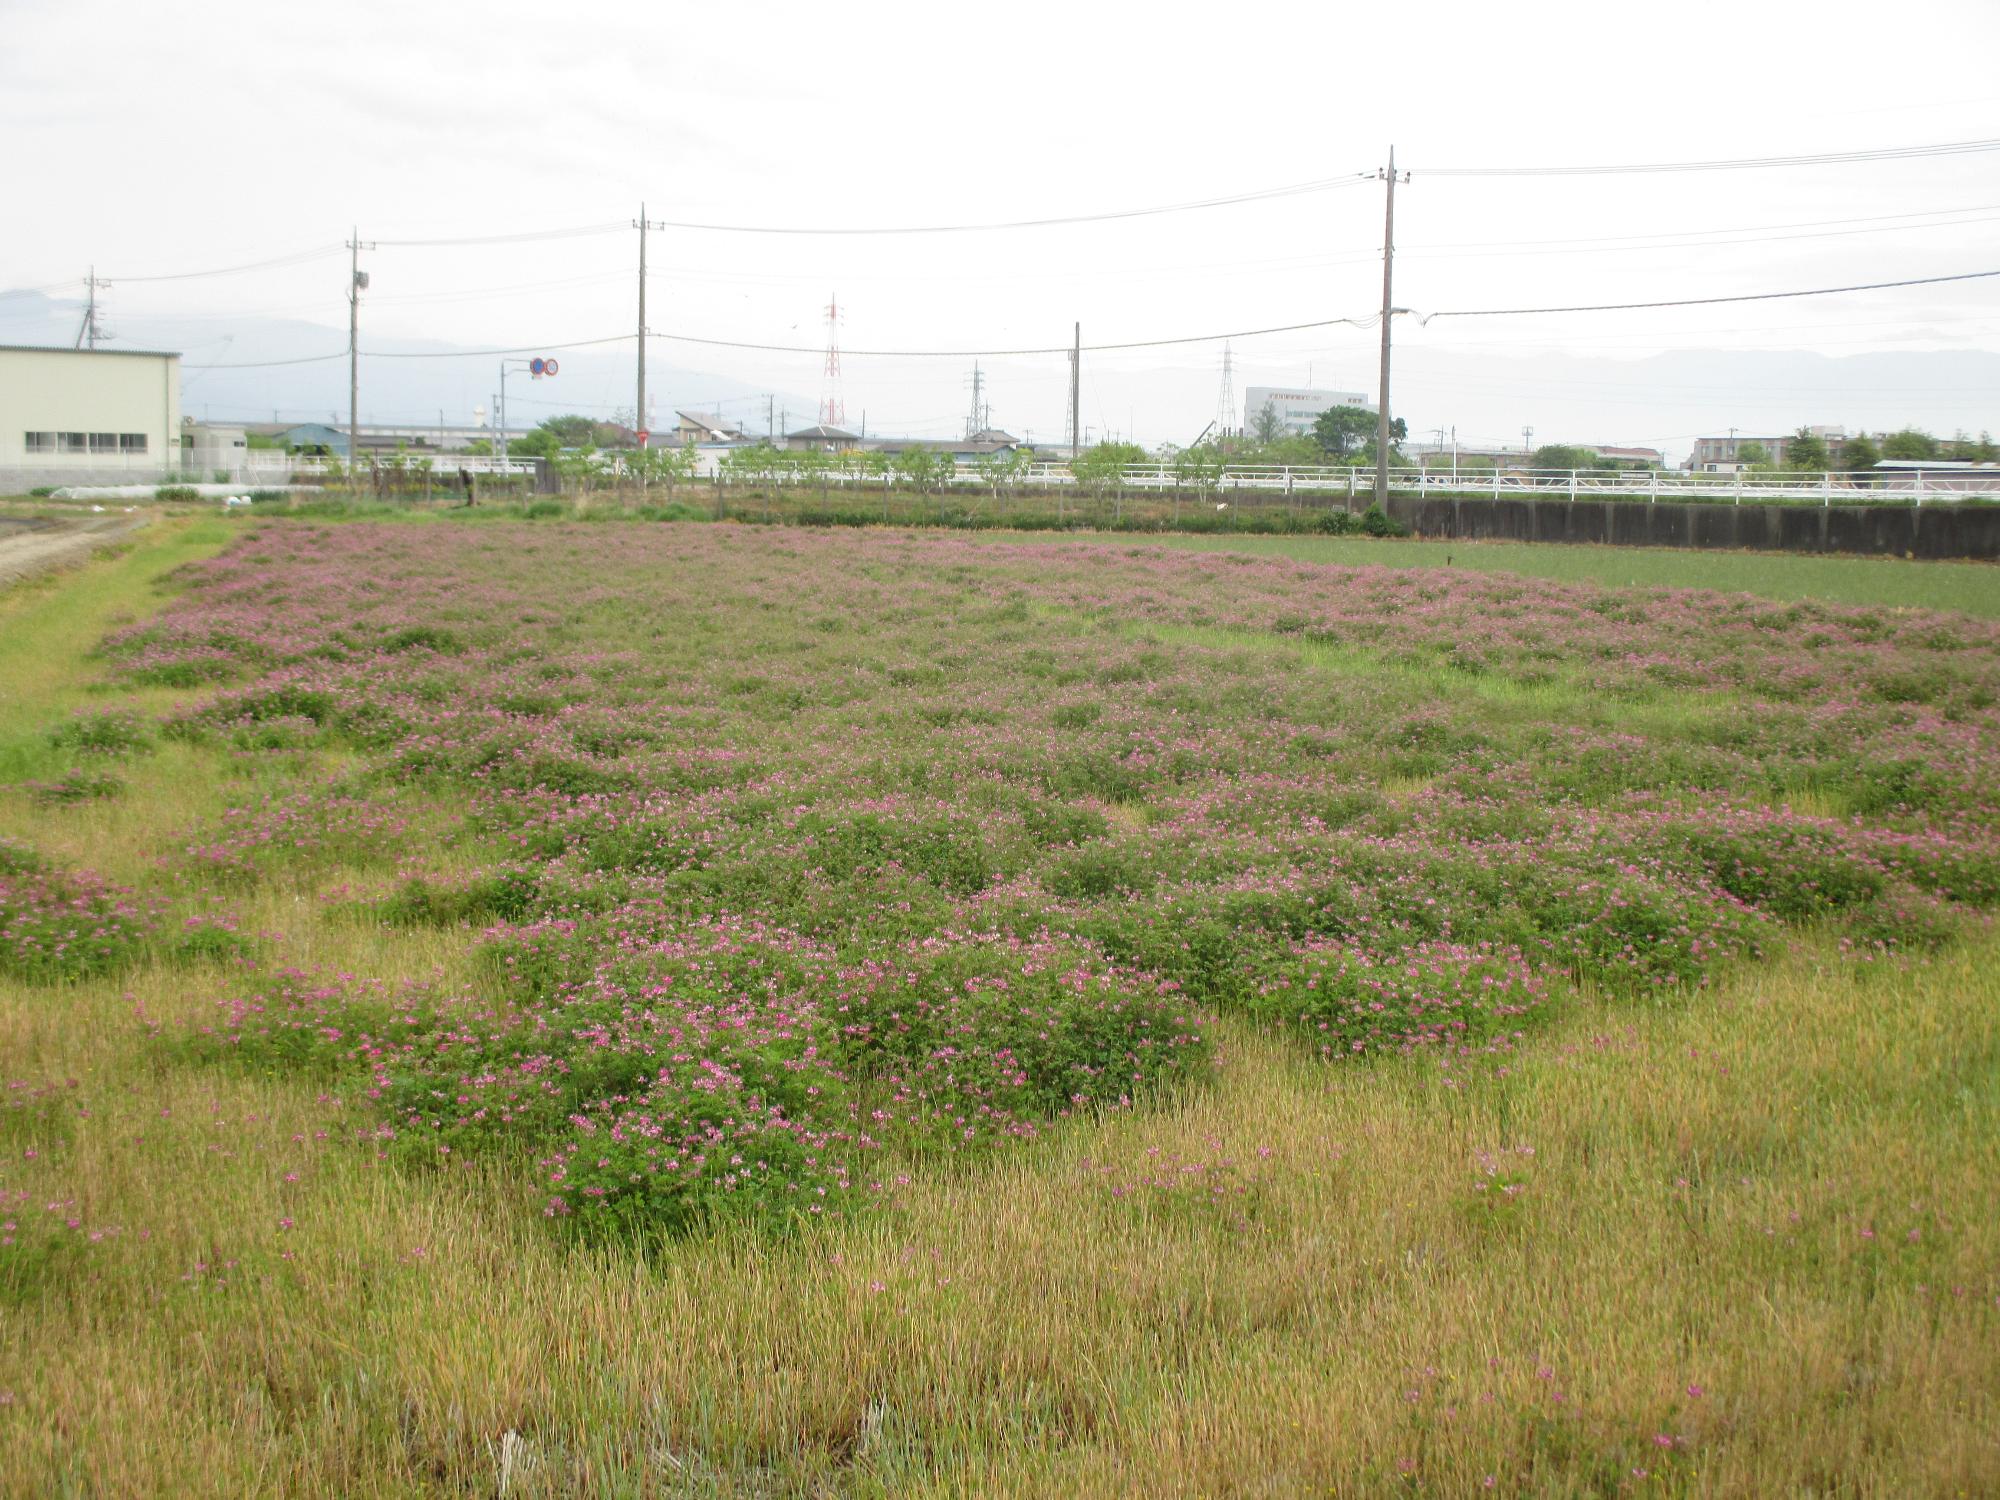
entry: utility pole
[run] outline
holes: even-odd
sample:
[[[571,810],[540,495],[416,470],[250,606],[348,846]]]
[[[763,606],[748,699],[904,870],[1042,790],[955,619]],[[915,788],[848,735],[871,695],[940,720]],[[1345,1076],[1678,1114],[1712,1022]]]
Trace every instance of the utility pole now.
[[[775,434],[775,396],[767,394],[767,442],[773,441]]]
[[[99,288],[110,284],[95,277],[94,264],[86,278],[87,294],[87,307],[74,347],[94,350],[100,334],[98,319],[97,292]]]
[[[1522,431],[1524,442],[1523,455],[1532,453],[1532,438],[1534,430],[1533,426],[1523,426]]]
[[[1225,342],[1216,421],[1219,441],[1224,443],[1239,432],[1233,380],[1233,352],[1230,344]]]
[[[1374,490],[1376,503],[1386,508],[1388,497],[1388,473],[1390,449],[1390,409],[1393,296],[1393,226],[1394,194],[1397,178],[1392,145],[1386,171],[1381,174],[1386,183],[1383,259],[1384,266],[1381,316],[1377,438]]]
[[[1071,460],[1078,458],[1081,439],[1080,410],[1080,321],[1075,323],[1071,360],[1072,374],[1070,400],[1070,416]]]
[[[358,440],[358,314],[360,293],[369,286],[369,276],[358,268],[358,255],[362,248],[375,249],[373,242],[359,242],[357,225],[348,244],[351,254],[349,298],[350,306],[349,352],[350,374],[349,454],[350,489],[358,491],[358,472],[360,451]]]
[[[647,270],[647,233],[649,228],[665,229],[665,223],[650,223],[646,217],[645,205],[642,201],[640,218],[634,223],[639,232],[638,303],[637,322],[637,382],[634,430],[649,430],[646,389],[646,342],[648,334],[646,314]],[[649,446],[649,440],[639,444],[643,448]]]

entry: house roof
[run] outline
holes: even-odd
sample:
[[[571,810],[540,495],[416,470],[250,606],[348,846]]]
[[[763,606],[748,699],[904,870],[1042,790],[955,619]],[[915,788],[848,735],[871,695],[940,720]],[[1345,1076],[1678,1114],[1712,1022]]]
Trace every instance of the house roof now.
[[[871,450],[893,453],[919,449],[951,453],[955,455],[986,455],[1022,446],[1018,441],[1011,438],[993,439],[884,438],[867,440],[862,446]]]
[[[675,415],[685,424],[695,426],[719,435],[728,435],[743,432],[740,424],[730,422],[718,415],[676,410]]]
[[[181,358],[180,351],[110,348],[86,349],[65,347],[10,344],[0,344],[0,352],[52,353],[83,356],[133,356],[176,359]]]
[[[857,434],[842,428],[822,423],[785,434],[786,440],[857,441]]]

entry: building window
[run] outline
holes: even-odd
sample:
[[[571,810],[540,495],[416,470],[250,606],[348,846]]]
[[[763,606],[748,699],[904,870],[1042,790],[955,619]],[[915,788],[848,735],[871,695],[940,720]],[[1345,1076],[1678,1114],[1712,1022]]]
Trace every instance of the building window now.
[[[57,451],[63,453],[84,453],[88,451],[88,435],[81,432],[62,432],[57,434]]]
[[[56,447],[56,435],[52,432],[28,432],[24,434],[26,451],[30,453],[45,453],[54,452]]]
[[[119,435],[115,433],[90,433],[89,438],[89,445],[92,452],[110,453],[119,451]]]
[[[123,453],[146,453],[148,449],[148,435],[144,433],[125,433],[119,435],[119,447]]]

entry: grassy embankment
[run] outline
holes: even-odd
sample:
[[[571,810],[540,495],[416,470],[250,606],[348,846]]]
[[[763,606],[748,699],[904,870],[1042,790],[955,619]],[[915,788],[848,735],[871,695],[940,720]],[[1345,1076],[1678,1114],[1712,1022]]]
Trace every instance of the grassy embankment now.
[[[1645,1004],[1578,992],[1508,1062],[1451,1088],[1423,1058],[1331,1069],[1235,1021],[1217,1083],[1166,1108],[1111,1117],[960,1174],[919,1179],[891,1210],[785,1242],[730,1236],[674,1244],[652,1259],[566,1248],[525,1211],[518,1176],[492,1163],[452,1176],[391,1171],[338,1140],[366,1118],[326,1080],[275,1067],[181,1067],[153,1030],[199,1020],[247,981],[228,967],[163,966],[59,988],[0,982],[0,1072],[15,1089],[0,1123],[9,1168],[113,1232],[90,1252],[7,1266],[0,1336],[0,1490],[9,1493],[766,1493],[942,1494],[1470,1492],[1557,1494],[1989,1493],[2000,1481],[2000,976],[2000,947],[1988,933],[1926,961],[1854,965],[1811,937],[1770,965],[1735,967],[1715,989]],[[154,602],[163,573],[221,539],[205,525],[0,600],[0,733],[9,779],[41,772],[40,737],[80,702],[161,709],[175,694],[95,691],[97,637]],[[5,826],[49,853],[135,880],[252,784],[297,785],[333,768],[313,752],[261,763],[171,743],[131,766],[123,799],[55,810],[0,791]],[[359,925],[319,898],[351,873],[334,867],[240,891],[245,928],[271,932],[273,962],[382,976],[467,978],[465,933]],[[1267,647],[1364,690],[1377,671],[1363,656],[1278,642]],[[1537,689],[1538,714],[1592,713],[1587,683]]]

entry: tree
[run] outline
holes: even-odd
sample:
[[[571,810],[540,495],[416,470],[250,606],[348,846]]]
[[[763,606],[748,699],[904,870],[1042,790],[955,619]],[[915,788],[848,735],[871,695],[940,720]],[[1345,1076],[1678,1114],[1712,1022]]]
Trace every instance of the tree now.
[[[870,478],[882,478],[891,472],[892,466],[889,455],[879,450],[854,448],[839,454],[839,465],[846,472],[864,480]]]
[[[625,460],[628,471],[638,478],[642,490],[653,483],[665,482],[671,500],[675,484],[692,477],[698,464],[694,446],[690,443],[679,449],[667,447],[638,449],[628,454]]]
[[[914,486],[920,493],[942,487],[954,471],[955,463],[951,453],[913,444],[897,455],[893,462],[895,472]]]
[[[1205,500],[1214,493],[1221,483],[1227,459],[1219,447],[1211,444],[1204,444],[1183,451],[1176,458],[1174,466],[1176,478],[1181,484],[1192,486],[1199,497]]]
[[[1841,447],[1840,464],[1845,471],[1852,473],[1872,472],[1881,456],[1876,444],[1864,434],[1857,434],[1845,440]]]
[[[1144,463],[1147,456],[1137,444],[1107,442],[1099,443],[1079,456],[1070,466],[1078,483],[1101,493],[1120,486],[1128,469],[1135,464]]]
[[[1022,448],[1008,448],[975,458],[973,466],[979,477],[991,487],[996,498],[1026,474],[1032,462],[1032,455]]]
[[[1272,401],[1266,401],[1253,417],[1252,434],[1258,445],[1268,446],[1277,442],[1285,436],[1285,426]]]
[[[779,464],[779,453],[769,441],[762,441],[753,445],[731,449],[721,459],[721,470],[730,481],[755,483],[776,474]]]
[[[1937,442],[1930,434],[1921,431],[1907,428],[1885,437],[1881,445],[1881,456],[1886,459],[1911,460],[1925,460],[1937,457]]]
[[[1314,423],[1313,434],[1323,452],[1339,459],[1358,455],[1375,433],[1377,422],[1376,414],[1362,407],[1335,406],[1319,414]],[[1392,423],[1392,441],[1402,440],[1402,422]]]
[[[1761,442],[1752,440],[1741,443],[1736,450],[1736,463],[1745,466],[1755,466],[1767,464],[1770,460],[1768,451]]]
[[[1596,450],[1580,445],[1546,444],[1537,448],[1531,456],[1530,465],[1533,469],[1566,470],[1584,470],[1598,468],[1600,461]]]
[[[1801,426],[1787,443],[1786,463],[1789,468],[1802,472],[1825,471],[1831,467],[1831,457],[1827,442],[1807,428]]]
[[[1309,435],[1299,434],[1281,437],[1278,441],[1253,453],[1233,455],[1241,462],[1293,467],[1308,467],[1322,464],[1326,457],[1316,438]]]
[[[551,461],[560,477],[579,495],[606,472],[606,460],[595,449],[585,448],[553,454]]]

